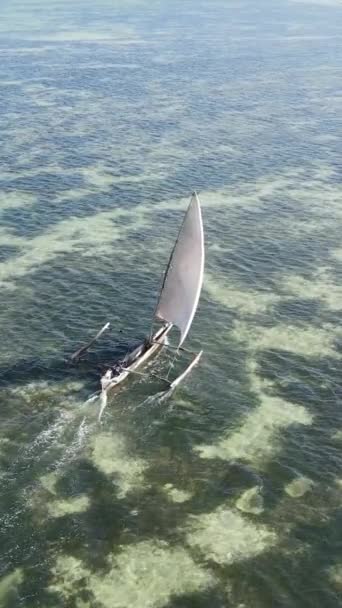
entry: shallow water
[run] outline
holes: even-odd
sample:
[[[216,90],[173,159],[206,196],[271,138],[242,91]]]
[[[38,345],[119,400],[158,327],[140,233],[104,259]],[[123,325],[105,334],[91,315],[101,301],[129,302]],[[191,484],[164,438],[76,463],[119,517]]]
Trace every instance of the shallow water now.
[[[216,608],[260,608],[337,607],[341,601],[342,579],[341,536],[342,462],[341,363],[342,344],[341,229],[341,48],[342,8],[339,0],[304,2],[201,2],[89,1],[41,3],[41,1],[9,2],[0,8],[0,281],[1,285],[0,400],[0,574],[0,605],[5,607]],[[98,426],[98,402],[84,403],[97,388],[101,366],[146,334],[162,273],[190,193],[195,188],[200,192],[206,235],[206,273],[201,302],[187,345],[205,351],[200,365],[169,399],[163,399],[157,381],[132,380],[110,401]],[[108,320],[113,327],[78,367],[68,364],[68,356]],[[163,354],[148,365],[151,371],[165,373],[173,357]]]

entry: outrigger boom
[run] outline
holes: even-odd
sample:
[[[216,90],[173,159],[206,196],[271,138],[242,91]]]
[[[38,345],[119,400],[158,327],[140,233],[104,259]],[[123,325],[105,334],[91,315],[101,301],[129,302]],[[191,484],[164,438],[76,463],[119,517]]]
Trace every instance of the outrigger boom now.
[[[147,378],[150,376],[152,376],[161,381],[165,383],[170,387],[172,383],[168,380],[167,379],[152,372],[151,372],[148,374],[142,372],[138,372],[134,370],[127,370],[128,372],[129,373],[140,376],[141,377]]]
[[[110,322],[107,322],[100,330],[90,342],[80,348],[75,352],[71,355],[70,359],[73,361],[78,360],[82,354],[84,354],[101,336],[110,326]]]
[[[176,347],[172,346],[169,344],[165,344],[164,346],[169,349],[179,352],[180,351],[190,354],[194,355],[198,355],[195,352],[190,350],[183,347]]]

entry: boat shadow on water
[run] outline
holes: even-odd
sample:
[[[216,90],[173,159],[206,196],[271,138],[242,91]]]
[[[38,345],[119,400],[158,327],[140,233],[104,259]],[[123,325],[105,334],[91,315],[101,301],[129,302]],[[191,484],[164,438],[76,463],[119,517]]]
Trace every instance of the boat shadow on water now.
[[[131,345],[131,344],[120,342],[116,346],[112,344],[105,348],[99,347],[93,351],[89,351],[85,356],[81,357],[76,361],[71,361],[71,352],[67,351],[62,352],[60,356],[45,358],[30,357],[18,359],[13,363],[0,365],[0,388],[3,389],[17,387],[34,383],[45,382],[51,383],[58,382],[76,381],[85,385],[85,391],[91,389],[99,384],[99,379],[102,373],[119,358],[124,357]]]

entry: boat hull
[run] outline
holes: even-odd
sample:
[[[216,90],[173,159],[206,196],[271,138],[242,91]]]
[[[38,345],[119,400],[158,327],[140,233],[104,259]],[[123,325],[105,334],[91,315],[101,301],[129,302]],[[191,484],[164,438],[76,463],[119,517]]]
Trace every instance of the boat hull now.
[[[105,389],[106,393],[121,384],[127,377],[150,359],[155,354],[160,350],[165,342],[166,338],[173,325],[169,324],[160,328],[153,336],[150,344],[146,349],[144,343],[129,355],[130,357],[134,356],[134,361],[115,377]]]

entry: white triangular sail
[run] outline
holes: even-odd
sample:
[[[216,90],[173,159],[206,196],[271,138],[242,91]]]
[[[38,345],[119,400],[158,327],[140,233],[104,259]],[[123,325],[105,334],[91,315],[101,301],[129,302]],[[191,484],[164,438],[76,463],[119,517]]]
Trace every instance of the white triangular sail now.
[[[192,323],[197,307],[203,280],[204,264],[204,238],[200,202],[195,192],[192,197],[177,239],[176,243],[170,258],[156,310],[156,317],[177,326],[181,332],[179,346],[184,342]]]

